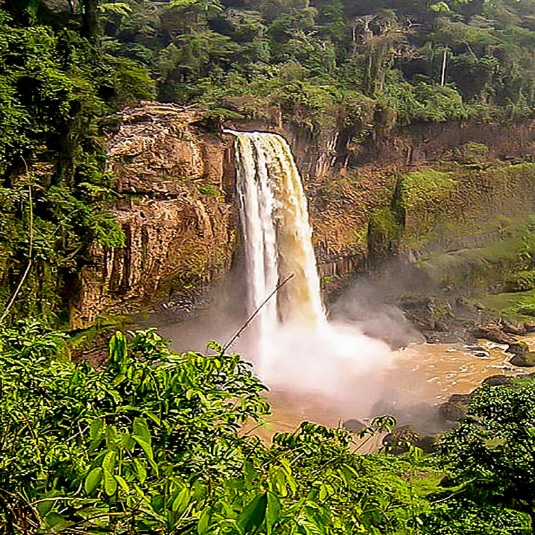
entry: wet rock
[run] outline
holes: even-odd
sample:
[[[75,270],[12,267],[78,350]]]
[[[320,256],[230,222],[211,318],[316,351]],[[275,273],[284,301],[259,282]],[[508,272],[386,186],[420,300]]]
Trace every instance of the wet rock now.
[[[528,353],[516,354],[509,361],[512,365],[520,367],[535,367],[535,352],[526,352]]]
[[[507,350],[505,350],[509,353],[511,353],[514,355],[521,355],[525,354],[529,352],[529,347],[527,343],[522,341],[516,341],[514,342],[509,344]]]
[[[511,344],[515,342],[515,338],[510,334],[506,333],[499,325],[484,325],[480,326],[472,331],[472,335],[478,338],[482,338],[487,339],[493,342],[501,344]]]
[[[360,421],[356,419],[349,419],[342,424],[345,429],[352,433],[357,433],[363,429],[367,427],[365,424]]]
[[[439,414],[444,420],[456,422],[466,418],[466,413],[469,402],[473,394],[454,394],[444,403],[439,406]]]
[[[502,321],[501,326],[504,332],[514,335],[519,336],[525,335],[527,332],[526,326],[523,324],[518,324],[507,321]]]
[[[488,377],[483,380],[482,384],[486,386],[512,386],[513,384],[514,378],[509,376],[503,375],[495,375]]]
[[[480,345],[464,345],[463,348],[464,349],[471,352],[476,351],[484,351],[485,349]]]
[[[393,454],[397,455],[405,453],[409,450],[411,446],[416,446],[424,437],[416,431],[411,425],[397,427],[393,432],[386,435],[383,439],[382,444],[386,448]]]
[[[462,347],[464,348],[463,349],[471,354],[476,357],[481,358],[488,358],[490,357],[490,353],[484,347],[477,345],[466,345]]]
[[[428,435],[424,436],[415,443],[415,446],[421,449],[426,453],[435,453],[438,449],[438,445],[439,435],[434,434],[432,435]]]

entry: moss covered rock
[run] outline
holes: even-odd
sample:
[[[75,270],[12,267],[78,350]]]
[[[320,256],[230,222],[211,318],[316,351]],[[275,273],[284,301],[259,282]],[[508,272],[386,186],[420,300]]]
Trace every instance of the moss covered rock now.
[[[529,347],[527,343],[522,341],[517,341],[513,342],[508,345],[507,352],[511,353],[515,355],[523,355],[528,353],[529,351]]]
[[[521,354],[516,354],[510,359],[510,363],[515,366],[524,367],[535,367],[535,352],[531,351],[532,352],[528,352]]]

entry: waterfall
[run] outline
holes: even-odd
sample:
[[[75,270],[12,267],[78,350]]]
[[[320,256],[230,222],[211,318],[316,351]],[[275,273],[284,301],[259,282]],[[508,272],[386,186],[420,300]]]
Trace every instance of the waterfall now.
[[[261,337],[270,336],[280,324],[293,323],[313,329],[319,329],[326,321],[320,294],[320,284],[312,242],[312,232],[308,218],[307,203],[300,176],[289,146],[282,136],[269,133],[252,133],[232,132],[235,137],[235,148],[237,157],[238,185],[242,226],[244,236],[248,293],[248,308],[250,312],[256,310],[280,282],[292,275],[292,279],[262,309],[258,323]]]
[[[257,371],[271,386],[309,392],[329,392],[330,398],[350,395],[354,399],[354,378],[374,368],[383,366],[389,359],[390,349],[383,343],[364,336],[355,325],[328,323],[322,304],[319,279],[312,242],[312,232],[308,217],[307,203],[300,176],[290,149],[283,137],[269,133],[226,131],[233,135],[237,164],[237,185],[244,242],[249,314],[261,307],[249,332],[254,344],[247,350],[253,352]],[[289,275],[293,277],[277,291],[276,295],[264,304],[266,299]],[[369,394],[363,390],[361,395],[367,398]]]

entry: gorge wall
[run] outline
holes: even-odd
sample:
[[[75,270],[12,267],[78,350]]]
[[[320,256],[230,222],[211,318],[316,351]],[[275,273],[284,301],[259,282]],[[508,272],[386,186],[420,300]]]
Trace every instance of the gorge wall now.
[[[377,128],[367,136],[332,126],[316,132],[283,122],[276,115],[271,124],[232,120],[224,125],[243,130],[255,129],[276,131],[289,140],[305,180],[314,232],[314,243],[323,282],[327,286],[382,258],[403,253],[414,255],[439,247],[459,247],[489,240],[505,226],[502,219],[525,215],[535,208],[535,168],[528,162],[535,161],[535,122],[530,120],[505,126],[484,124],[426,124],[400,128]],[[73,328],[84,328],[103,315],[132,314],[168,299],[186,314],[199,291],[229,271],[239,246],[239,228],[235,198],[235,170],[231,136],[220,134],[220,124],[198,110],[186,110],[175,106],[148,103],[137,108],[125,110],[122,125],[108,143],[109,169],[114,175],[118,200],[112,210],[126,237],[126,248],[109,250],[95,245],[91,251],[91,263],[83,268],[71,315]]]

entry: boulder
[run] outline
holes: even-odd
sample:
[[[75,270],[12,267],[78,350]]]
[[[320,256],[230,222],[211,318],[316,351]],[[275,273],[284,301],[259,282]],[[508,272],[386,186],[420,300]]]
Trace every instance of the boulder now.
[[[514,378],[509,376],[503,375],[495,375],[488,377],[483,380],[482,384],[486,386],[512,386],[513,384]]]
[[[525,354],[529,352],[529,347],[527,343],[522,341],[514,341],[516,342],[509,343],[508,347],[506,351],[513,354],[514,355],[521,355]]]
[[[488,358],[490,357],[490,353],[483,347],[479,345],[465,345],[464,344],[463,349],[468,352],[472,355],[479,358]]]
[[[528,332],[525,324],[519,324],[513,323],[509,321],[501,321],[502,328],[506,333],[519,336],[525,335]]]
[[[472,334],[474,337],[487,339],[493,342],[501,344],[510,344],[515,342],[515,339],[512,335],[508,334],[498,325],[490,324],[492,325],[486,325],[480,326],[473,331]]]
[[[345,421],[342,425],[345,429],[352,433],[357,433],[363,429],[367,427],[365,424],[360,421],[356,419],[348,419],[350,420]]]
[[[412,426],[404,425],[395,428],[393,432],[386,435],[383,439],[382,445],[395,455],[399,455],[408,452],[411,446],[416,446],[424,437],[415,430]]]
[[[439,435],[435,434],[429,435],[424,436],[419,440],[415,443],[415,446],[421,449],[426,453],[435,453],[438,449],[438,445]]]
[[[439,414],[443,420],[456,422],[466,418],[466,411],[472,394],[454,394],[444,403],[439,406]]]
[[[522,367],[535,367],[535,352],[526,352],[528,353],[516,354],[510,359],[510,363],[515,366]]]

